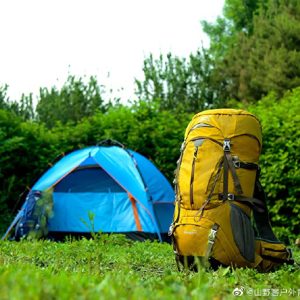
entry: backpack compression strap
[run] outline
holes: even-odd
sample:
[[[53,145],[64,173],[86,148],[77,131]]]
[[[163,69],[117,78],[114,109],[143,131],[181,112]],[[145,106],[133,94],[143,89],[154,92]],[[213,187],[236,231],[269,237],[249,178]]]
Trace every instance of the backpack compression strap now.
[[[271,226],[268,209],[266,203],[266,196],[262,186],[259,180],[259,171],[256,176],[254,195],[257,198],[261,199],[265,204],[265,209],[261,212],[253,210],[254,223],[254,227],[256,232],[256,240],[260,240],[269,243],[269,245],[276,244],[283,244],[277,238],[274,233]],[[285,248],[286,253],[286,257],[282,258],[264,255],[263,258],[268,259],[276,263],[280,264],[285,263],[293,265],[295,262],[293,258],[292,252],[290,248]],[[273,250],[276,252],[277,250]]]
[[[228,200],[241,202],[250,206],[255,210],[260,211],[258,212],[263,212],[265,207],[265,203],[259,199],[255,198],[246,197],[242,196],[243,192],[239,179],[237,175],[236,168],[244,168],[250,170],[254,170],[254,169],[258,170],[258,166],[253,163],[247,163],[241,162],[234,160],[231,154],[231,148],[229,139],[225,139],[223,144],[224,156],[224,162],[223,166],[224,170],[223,175],[223,194],[219,194],[219,199],[224,201]],[[230,171],[233,179],[235,191],[236,191],[237,195],[232,194],[228,193],[228,183],[229,171]]]
[[[208,243],[206,252],[205,257],[205,263],[208,264],[209,260],[210,257],[212,252],[213,246],[215,242],[217,233],[219,228],[219,226],[216,222],[211,229],[211,230],[208,237]]]
[[[236,157],[231,155],[230,150],[231,152],[230,140],[225,138],[223,146],[224,154],[223,159],[219,163],[218,170],[213,183],[212,188],[206,200],[198,211],[195,215],[195,220],[199,221],[202,218],[204,209],[211,199],[222,168],[223,168],[223,193],[219,195],[219,200],[223,200],[236,201],[241,202],[260,212],[264,211],[265,206],[264,202],[256,198],[242,196],[243,192],[239,179],[237,175],[236,168],[244,168],[250,170],[258,170],[259,168],[257,164],[245,162],[240,162]],[[235,190],[237,193],[237,195],[228,193],[228,183],[229,171],[231,172],[234,183]]]
[[[256,227],[257,235],[258,238],[260,238],[275,242],[279,242],[272,229],[270,222],[269,214],[268,209],[266,203],[266,196],[261,184],[259,180],[259,171],[255,182],[254,197],[258,198],[264,202],[265,206],[265,210],[262,212],[257,211],[253,210],[253,215]]]
[[[223,148],[224,150],[224,172],[223,191],[223,200],[227,200],[228,196],[228,181],[229,169],[231,173],[234,183],[235,191],[236,191],[238,195],[242,195],[243,191],[233,163],[232,157],[230,153],[230,141],[225,139]]]

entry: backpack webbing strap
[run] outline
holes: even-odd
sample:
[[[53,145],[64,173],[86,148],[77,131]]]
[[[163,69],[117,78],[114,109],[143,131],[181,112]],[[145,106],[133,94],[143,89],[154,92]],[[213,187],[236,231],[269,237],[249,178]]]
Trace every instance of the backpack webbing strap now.
[[[238,195],[242,195],[243,191],[238,177],[236,171],[232,156],[230,152],[231,148],[229,139],[225,139],[224,142],[223,146],[224,154],[224,165],[223,186],[223,200],[227,200],[228,198],[228,181],[229,169],[230,171],[233,179],[235,190],[236,191]]]
[[[212,251],[214,243],[215,243],[217,232],[219,228],[219,226],[216,222],[212,227],[209,234],[208,239],[208,243],[205,256],[205,264],[208,264],[209,261],[208,261]]]
[[[220,175],[221,174],[221,170],[223,165],[223,161],[220,161],[219,164],[216,175],[215,176],[212,186],[212,188],[206,200],[197,212],[194,217],[194,220],[197,222],[199,222],[203,215],[204,210],[207,204],[210,202],[217,183]]]
[[[249,170],[258,170],[259,168],[259,166],[257,164],[253,163],[244,162],[238,161],[240,162],[234,162],[235,167],[240,168],[246,169]]]
[[[238,195],[231,194],[227,194],[227,196],[226,200],[233,201],[235,201],[243,203],[249,206],[256,211],[261,213],[264,212],[266,207],[264,202],[259,199],[251,197],[246,197]],[[224,198],[224,194],[219,194],[219,200],[223,200]]]
[[[176,240],[174,237],[174,233],[173,235],[174,229],[174,224],[175,223],[171,224],[170,229],[169,227],[168,235],[171,239],[171,243],[172,243],[173,250],[175,257],[175,259],[178,271],[180,272],[181,271],[180,264],[180,256],[179,254],[177,245]]]
[[[232,157],[230,153],[231,152],[228,152],[224,151],[224,157],[226,162],[227,160],[227,165],[229,168],[230,172],[231,172],[234,184],[235,190],[239,196],[243,194],[243,191],[238,177],[236,171],[236,169],[233,162]],[[228,185],[228,168],[227,170],[227,187]]]
[[[211,256],[214,244],[215,244],[217,234],[219,227],[219,226],[216,222],[212,227],[209,233],[208,238],[207,248],[206,251],[205,256],[200,257],[192,256],[183,256],[178,253],[177,248],[176,241],[173,236],[172,238],[173,250],[174,250],[175,258],[178,270],[179,271],[181,271],[187,267],[191,270],[198,270],[198,266],[202,266],[207,269],[212,266],[210,265],[212,257]],[[183,269],[181,269],[180,264],[184,265],[183,266]]]
[[[228,180],[229,168],[227,159],[225,159],[225,154],[224,152],[224,156],[223,171],[223,199],[224,201],[227,200],[228,194]]]
[[[255,210],[261,213],[265,211],[266,206],[265,206],[264,202],[259,199],[251,197],[238,196],[232,195],[233,196],[232,200],[247,204],[252,206],[254,210]]]
[[[255,197],[260,199],[264,204],[264,211],[260,212],[261,211],[253,211],[254,224],[254,228],[256,232],[256,240],[263,240],[267,241],[271,243],[280,243],[280,242],[275,235],[272,228],[270,221],[269,214],[266,202],[266,195],[260,182],[259,179],[260,172],[258,172],[256,177],[254,193]],[[274,258],[274,257],[263,255],[263,259],[268,259],[274,262],[280,263],[295,264],[291,250],[288,248],[286,248],[288,255],[287,259]]]
[[[291,249],[287,248],[286,247],[286,252],[288,256],[288,258],[286,259],[278,258],[271,256],[266,255],[262,255],[262,258],[269,260],[273,262],[278,263],[280,264],[285,263],[289,265],[293,265],[295,262],[293,258],[292,259],[292,254]]]
[[[176,220],[173,220],[172,226],[173,225],[178,222],[180,215],[181,204],[181,200],[182,200],[179,186],[179,182],[178,182],[180,166],[183,158],[183,153],[185,149],[187,143],[183,142],[180,149],[181,153],[178,161],[177,162],[177,166],[175,172],[175,177],[173,182],[175,186],[175,206],[177,203],[178,211],[178,212]],[[178,194],[178,198],[177,196]]]

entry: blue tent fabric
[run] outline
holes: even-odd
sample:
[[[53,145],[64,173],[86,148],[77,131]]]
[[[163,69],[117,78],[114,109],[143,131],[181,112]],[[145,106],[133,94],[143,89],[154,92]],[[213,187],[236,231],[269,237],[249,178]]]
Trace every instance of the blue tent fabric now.
[[[143,182],[137,169],[134,164],[134,162],[128,153],[123,149],[114,145],[113,147],[99,147],[99,151],[95,152],[95,159],[100,166],[117,182],[127,191],[133,195],[135,199],[139,199],[144,204],[147,200],[147,193],[145,193],[145,188]]]
[[[33,186],[31,190],[45,191],[53,188],[53,217],[49,219],[48,232],[77,232],[81,233],[94,231],[109,232],[135,232],[139,231],[134,214],[134,210],[131,195],[135,200],[139,222],[144,233],[156,234],[161,240],[161,234],[166,234],[172,219],[174,207],[174,191],[164,175],[146,158],[137,152],[117,146],[92,146],[72,152],[64,157],[45,173]]]
[[[72,170],[79,166],[89,155],[90,152],[94,147],[90,148],[87,148],[75,151],[71,153],[64,157],[58,162],[50,169],[36,182],[32,188],[32,190],[38,190],[42,191],[48,189],[54,185],[57,181],[61,179],[65,176]]]
[[[155,165],[143,156],[136,152],[130,151],[135,159],[142,176],[144,178],[146,185],[153,200],[153,202],[163,202],[167,199],[174,199],[174,191],[165,177],[155,166]],[[169,203],[171,201],[166,201]]]
[[[99,197],[95,197],[95,193],[76,193],[76,195],[69,193],[55,193],[54,200],[54,217],[50,219],[48,227],[49,231],[78,232],[100,232],[121,232],[136,231],[134,218],[131,217],[132,213],[132,210],[130,201],[126,201],[128,198],[126,193],[110,194],[106,193],[98,194]],[[88,218],[91,211],[95,217],[93,218]],[[67,209],[68,207],[72,207],[72,209]]]
[[[158,222],[159,227],[163,232],[167,232],[169,228],[171,220],[173,216],[173,212],[174,192],[171,186],[165,177],[155,166],[155,165],[143,156],[136,152],[130,151],[136,161],[141,174],[145,182],[152,200],[154,213]]]

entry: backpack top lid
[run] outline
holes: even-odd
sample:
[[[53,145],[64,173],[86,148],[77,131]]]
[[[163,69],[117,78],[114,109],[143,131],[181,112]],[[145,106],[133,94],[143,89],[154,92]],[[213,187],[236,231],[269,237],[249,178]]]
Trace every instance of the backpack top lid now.
[[[215,128],[214,132],[215,138],[221,142],[225,138],[229,139],[238,136],[242,135],[246,135],[255,137],[261,146],[262,144],[262,132],[261,125],[257,117],[250,113],[244,110],[238,109],[213,109],[200,112],[195,115],[194,116],[186,129],[185,138],[187,138],[190,132],[195,128],[201,126],[208,128]]]
[[[194,117],[194,118],[200,115],[245,115],[252,116],[256,118],[254,115],[244,110],[240,109],[235,109],[224,108],[220,109],[215,109],[207,110],[197,113]]]

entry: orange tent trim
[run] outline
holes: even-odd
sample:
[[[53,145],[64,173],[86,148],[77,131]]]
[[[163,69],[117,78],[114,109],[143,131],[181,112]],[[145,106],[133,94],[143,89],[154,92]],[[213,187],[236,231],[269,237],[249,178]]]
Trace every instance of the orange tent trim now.
[[[137,208],[136,203],[136,201],[134,197],[129,193],[128,194],[129,198],[131,202],[134,215],[135,223],[136,223],[137,231],[142,231],[142,227],[140,221]]]

